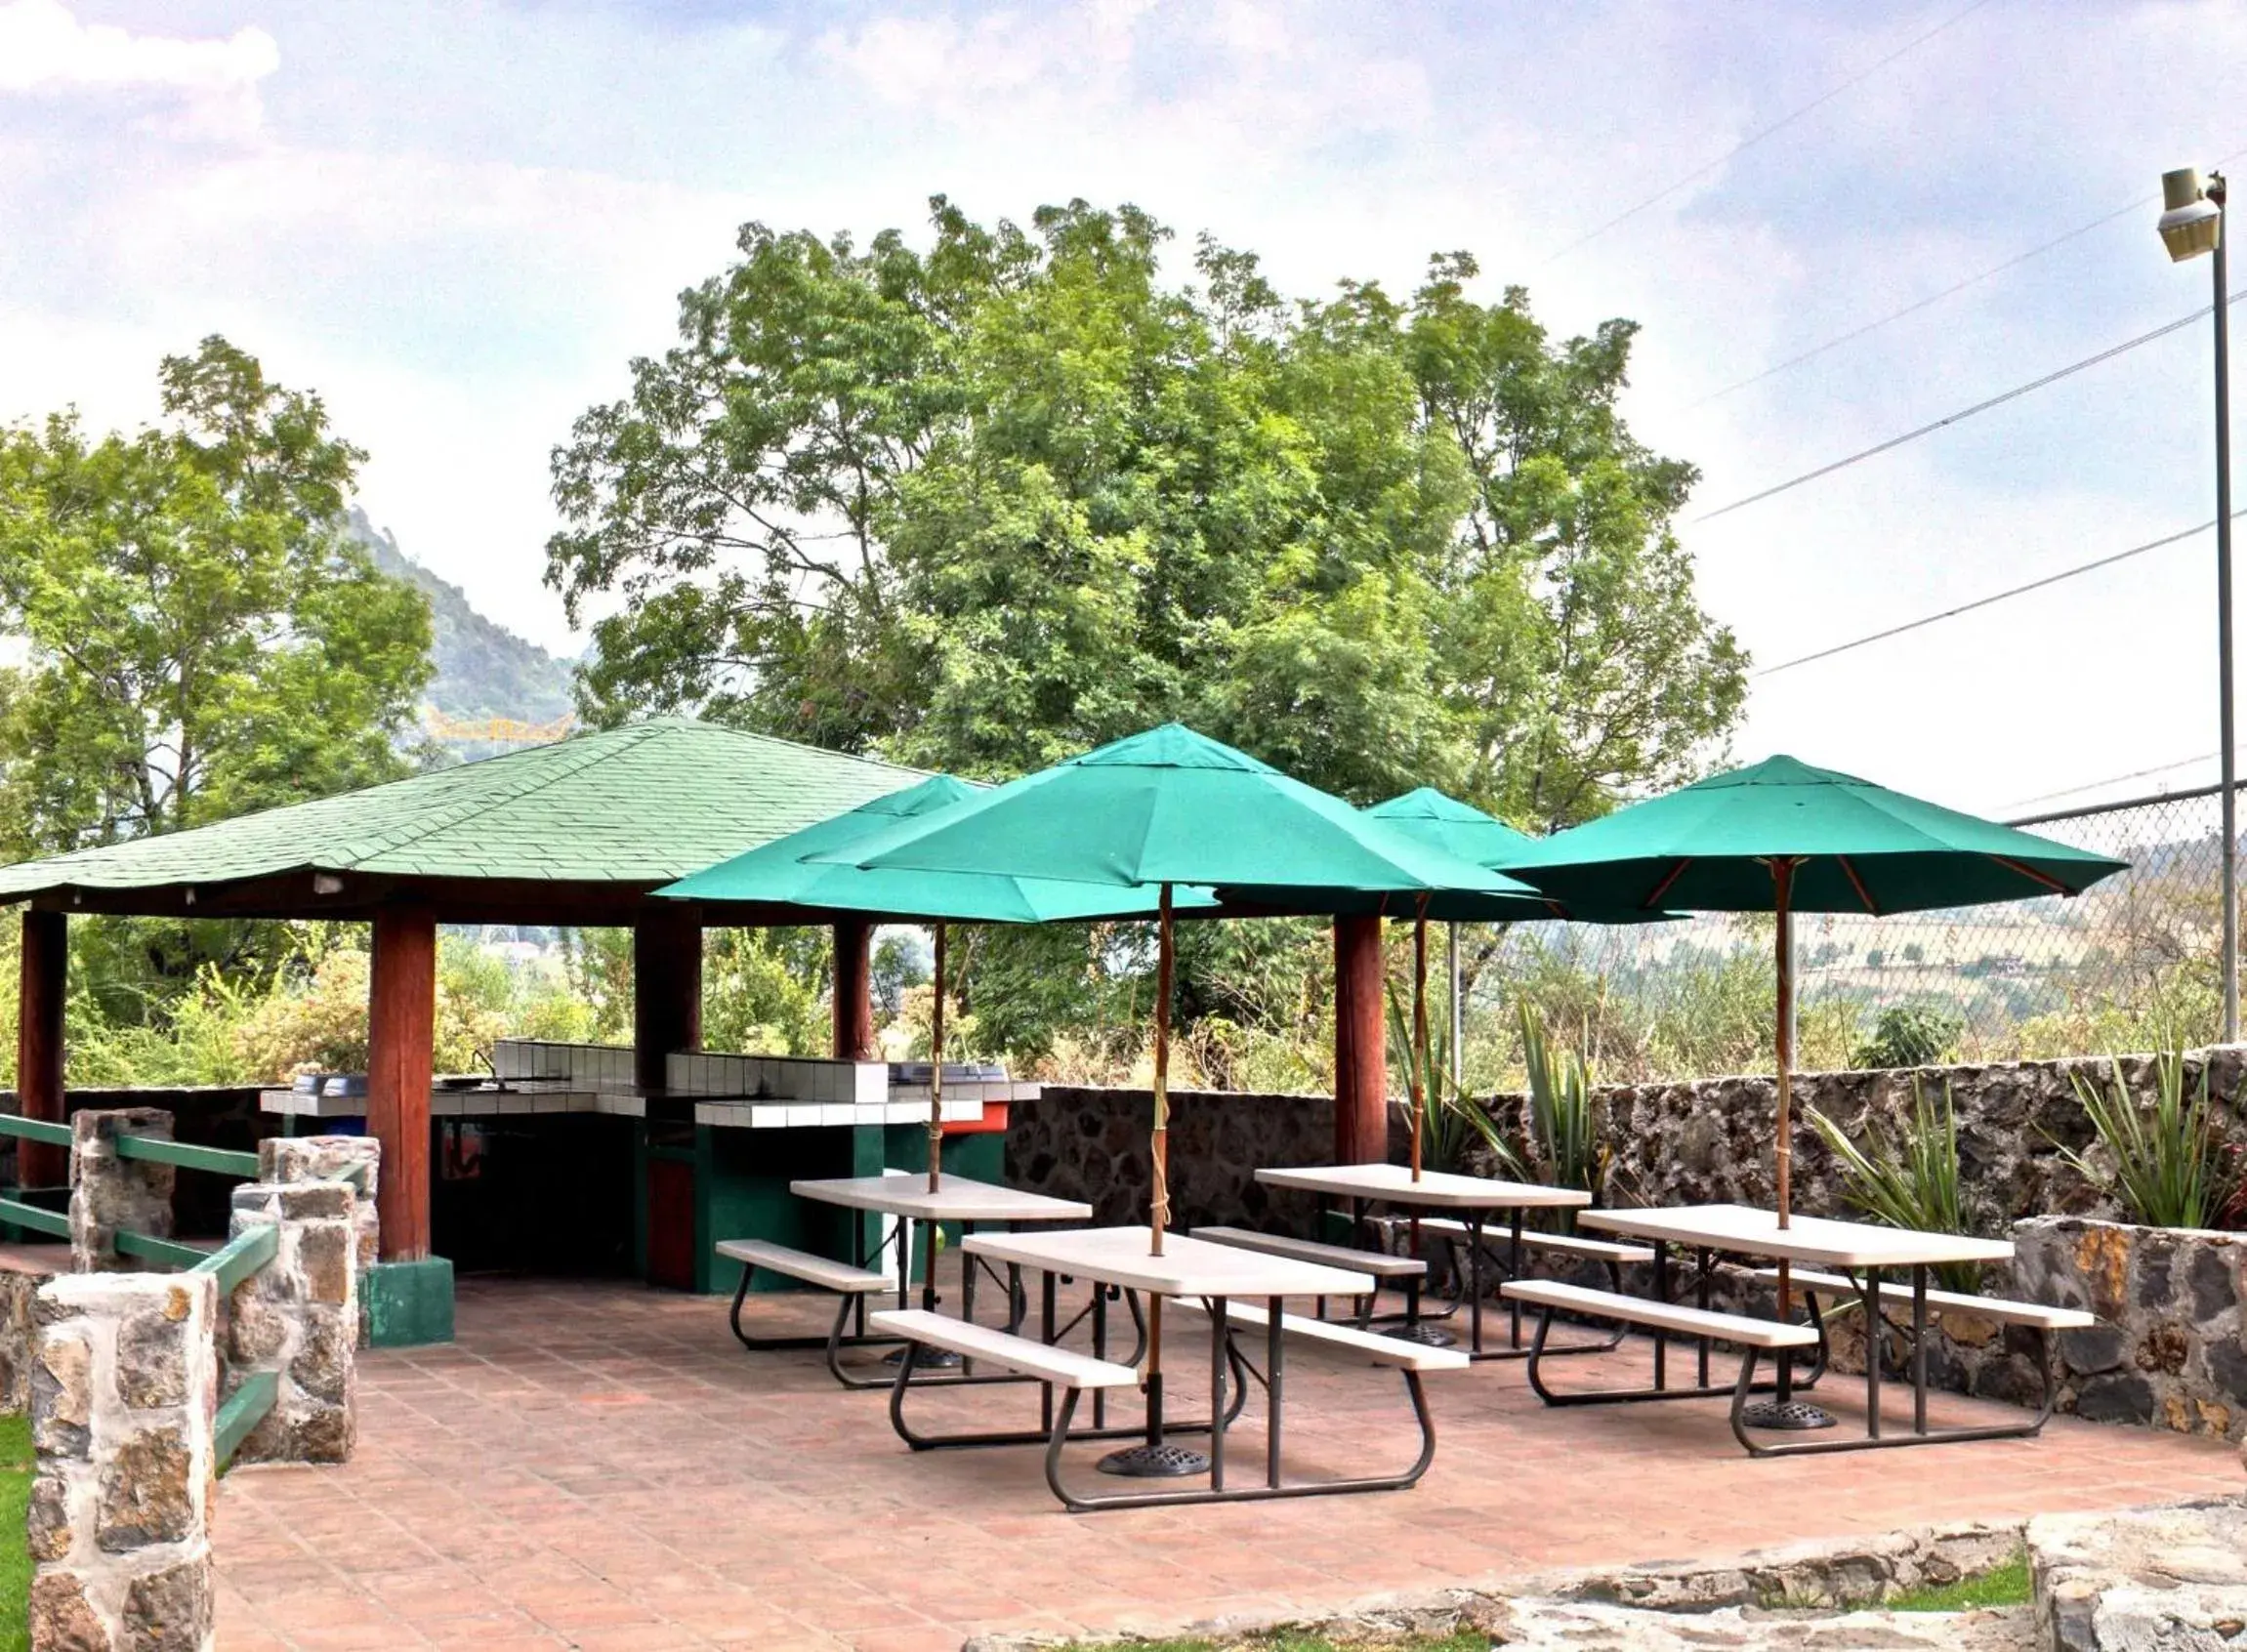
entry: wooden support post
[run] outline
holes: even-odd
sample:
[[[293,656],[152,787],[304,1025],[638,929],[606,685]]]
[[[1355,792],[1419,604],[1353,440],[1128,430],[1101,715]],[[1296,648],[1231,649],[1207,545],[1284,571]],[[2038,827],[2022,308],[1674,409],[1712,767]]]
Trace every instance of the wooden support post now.
[[[64,1120],[64,1013],[67,968],[67,920],[63,912],[25,909],[22,915],[17,1076],[20,1110],[25,1118],[61,1123]],[[19,1183],[23,1186],[59,1187],[68,1181],[68,1149],[57,1145],[18,1141]]]
[[[689,902],[653,902],[634,926],[634,1029],[636,1084],[647,1091],[666,1089],[667,1056],[672,1053],[698,1050],[701,1042],[702,927],[700,909]]]
[[[833,1053],[836,1058],[860,1061],[873,1059],[875,1050],[871,986],[872,922],[865,920],[839,920],[833,927],[833,977],[832,1000]]]
[[[370,988],[367,1129],[380,1144],[382,1167],[377,1188],[382,1260],[413,1262],[431,1255],[430,1201],[431,1102],[437,936],[433,910],[418,903],[381,909],[374,919]]]
[[[1335,1153],[1338,1164],[1383,1162],[1388,1156],[1387,1064],[1381,921],[1379,917],[1340,917],[1335,920]]]

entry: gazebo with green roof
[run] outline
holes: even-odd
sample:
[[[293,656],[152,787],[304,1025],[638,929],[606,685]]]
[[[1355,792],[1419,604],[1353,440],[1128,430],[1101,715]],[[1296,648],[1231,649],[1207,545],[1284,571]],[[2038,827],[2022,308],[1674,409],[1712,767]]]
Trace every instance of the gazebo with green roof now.
[[[634,929],[636,1080],[645,1089],[661,1089],[667,1055],[700,1044],[701,936],[705,924],[832,923],[835,930],[835,1054],[856,1060],[872,1056],[868,918],[797,905],[748,908],[654,899],[652,891],[699,869],[923,779],[918,771],[691,721],[656,720],[163,836],[91,848],[0,869],[0,904],[24,902],[17,1088],[25,1117],[62,1120],[67,916],[73,913],[368,921],[372,927],[367,1128],[384,1149],[379,1198],[384,1260],[414,1262],[430,1256],[429,1167],[437,924],[490,922]],[[24,1183],[61,1180],[60,1149],[24,1143]]]

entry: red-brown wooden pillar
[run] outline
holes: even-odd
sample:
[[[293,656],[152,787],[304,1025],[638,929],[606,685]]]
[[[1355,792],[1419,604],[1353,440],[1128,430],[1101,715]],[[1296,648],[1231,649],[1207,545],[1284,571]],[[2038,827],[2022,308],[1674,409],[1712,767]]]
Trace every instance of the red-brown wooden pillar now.
[[[1381,919],[1377,917],[1340,917],[1335,922],[1335,1150],[1337,1162],[1347,1164],[1381,1162],[1388,1157],[1387,1064]]]
[[[20,1110],[25,1118],[61,1123],[64,1118],[64,1014],[67,964],[67,920],[63,913],[27,909],[22,913],[17,1078]],[[68,1180],[68,1148],[51,1144],[18,1141],[19,1181],[21,1186],[59,1187]]]
[[[833,1053],[837,1059],[872,1060],[875,1047],[871,990],[872,922],[864,920],[840,920],[833,926]]]
[[[665,1090],[667,1057],[671,1053],[698,1050],[701,1042],[702,993],[702,922],[699,908],[687,902],[658,902],[649,907],[636,923],[634,933],[634,1031],[636,1083],[645,1091]]]
[[[380,909],[374,921],[370,991],[367,1128],[380,1143],[382,1159],[377,1189],[382,1260],[413,1262],[431,1255],[430,1198],[431,1102],[436,987],[437,938],[434,911],[417,903]]]

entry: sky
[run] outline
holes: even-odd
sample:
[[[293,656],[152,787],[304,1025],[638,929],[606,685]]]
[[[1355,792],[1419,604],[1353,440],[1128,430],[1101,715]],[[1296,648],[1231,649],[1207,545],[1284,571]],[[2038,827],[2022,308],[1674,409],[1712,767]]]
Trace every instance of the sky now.
[[[672,341],[679,290],[725,268],[737,225],[919,233],[937,191],[985,220],[1070,198],[1140,205],[1176,229],[1257,251],[1283,291],[1317,296],[1348,275],[1409,290],[1436,250],[1473,249],[1489,298],[1518,282],[1559,335],[1626,315],[1643,324],[1625,414],[1642,439],[1704,473],[1679,532],[1697,559],[1701,599],[1766,667],[2213,518],[2212,352],[2207,319],[1932,435],[1713,520],[1706,514],[2180,318],[2210,303],[2211,261],[2172,267],[2153,232],[2159,174],[2247,149],[2247,9],[2218,0],[1937,0],[1929,4],[1464,3],[1113,0],[1027,5],[731,4],[717,0],[0,0],[0,420],[74,405],[98,429],[152,419],[156,359],[219,331],[328,403],[336,427],[370,452],[359,498],[373,519],[498,621],[560,652],[581,647],[543,583],[548,454],[583,410],[623,391],[629,359]],[[2205,533],[2076,580],[1841,656],[1756,679],[1735,758],[1784,752],[1976,810],[2016,816],[2216,778],[2215,540]],[[2097,228],[1744,389],[1737,382],[2113,213]]]

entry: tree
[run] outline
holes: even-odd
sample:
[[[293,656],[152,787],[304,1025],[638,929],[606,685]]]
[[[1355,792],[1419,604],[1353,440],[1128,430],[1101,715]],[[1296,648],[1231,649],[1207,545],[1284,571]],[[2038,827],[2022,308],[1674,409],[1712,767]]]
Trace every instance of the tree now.
[[[746,226],[733,267],[682,296],[679,340],[662,357],[635,360],[628,393],[585,413],[554,455],[554,494],[565,527],[549,541],[548,579],[576,614],[603,608],[580,702],[595,722],[682,709],[802,740],[1004,778],[1172,717],[1362,803],[1433,783],[1521,822],[1553,826],[1599,814],[1631,790],[1686,779],[1739,719],[1746,656],[1694,600],[1691,563],[1672,529],[1696,473],[1637,443],[1618,412],[1635,325],[1609,321],[1587,339],[1549,339],[1519,288],[1477,304],[1470,256],[1442,255],[1409,302],[1351,281],[1330,301],[1289,304],[1247,253],[1201,238],[1184,283],[1164,279],[1169,231],[1142,211],[1072,203],[985,229],[937,197],[926,252],[888,229],[867,244]],[[1145,999],[1109,991],[1109,970],[1054,974],[1045,942],[996,930],[979,945],[979,978],[1022,988],[1021,1007],[984,1000],[978,1025],[1011,1050],[1038,1049],[1056,1027]],[[1212,943],[1201,1013],[1300,1026],[1320,1007],[1249,1003],[1236,977],[1261,952]],[[1284,972],[1316,970],[1316,939],[1295,937]]]
[[[270,383],[255,358],[214,336],[191,356],[166,358],[160,372],[166,427],[92,439],[72,412],[0,431],[0,632],[21,640],[23,662],[0,674],[0,830],[15,855],[50,852],[181,827],[398,776],[407,766],[398,750],[430,668],[428,603],[415,590],[380,575],[338,529],[361,452],[331,434],[320,398]]]
[[[549,578],[575,613],[606,604],[582,697],[595,720],[681,708],[828,745],[1003,776],[1174,715],[1363,800],[1426,781],[1450,786],[1520,819],[1556,823],[1595,814],[1631,787],[1678,779],[1738,718],[1745,657],[1693,601],[1690,564],[1670,528],[1695,473],[1636,443],[1617,412],[1634,325],[1611,321],[1587,340],[1549,341],[1518,288],[1486,307],[1467,296],[1474,260],[1446,254],[1408,305],[1358,282],[1328,303],[1286,305],[1246,253],[1200,240],[1186,286],[1161,280],[1167,230],[1142,212],[1073,203],[985,229],[939,196],[927,253],[888,229],[869,244],[746,226],[736,265],[683,296],[678,345],[635,364],[628,395],[586,412],[555,456],[555,497],[567,525],[549,542]]]

